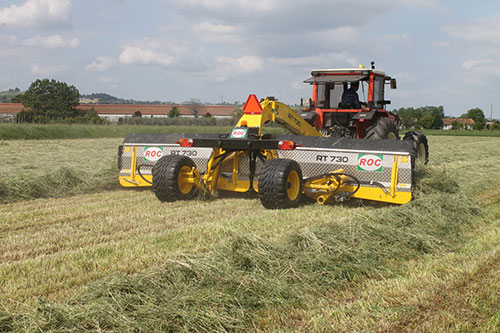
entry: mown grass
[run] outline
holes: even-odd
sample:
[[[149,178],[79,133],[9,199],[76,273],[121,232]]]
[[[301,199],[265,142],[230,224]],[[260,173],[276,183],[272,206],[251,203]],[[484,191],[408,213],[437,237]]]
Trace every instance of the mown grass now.
[[[463,229],[470,228],[474,216],[480,213],[478,206],[471,200],[459,194],[454,194],[447,198],[439,194],[430,194],[424,198],[418,199],[406,206],[377,209],[352,208],[353,212],[340,218],[324,219],[335,211],[334,207],[307,206],[287,213],[289,218],[295,215],[312,215],[312,224],[276,235],[266,230],[249,233],[237,228],[231,230],[212,247],[201,253],[186,252],[168,256],[161,266],[136,275],[116,273],[90,285],[84,292],[65,303],[38,303],[35,312],[26,316],[12,317],[13,326],[20,328],[35,327],[43,331],[58,330],[188,330],[243,330],[259,325],[258,318],[271,309],[290,310],[292,304],[303,304],[308,296],[319,295],[342,288],[356,281],[382,276],[391,277],[400,273],[400,262],[414,258],[426,253],[440,253],[452,250],[461,242]],[[90,256],[90,270],[100,263],[100,255]],[[66,237],[78,237],[78,233],[65,233]],[[201,224],[199,219],[191,219],[190,223]],[[266,214],[260,214],[266,223]],[[280,220],[289,228],[291,224]],[[43,249],[39,255],[48,251]]]
[[[427,317],[411,322],[407,320],[423,306],[431,304],[441,285],[458,281],[475,270],[460,269],[460,262],[478,266],[494,257],[491,251],[498,250],[498,243],[486,234],[499,229],[498,216],[484,191],[500,186],[500,172],[495,161],[500,149],[499,139],[431,137],[431,165],[419,170],[420,183],[416,200],[405,206],[368,205],[357,203],[320,206],[307,203],[296,209],[281,211],[264,211],[257,199],[230,198],[160,204],[149,191],[110,191],[67,198],[26,201],[0,205],[0,263],[0,280],[5,281],[0,287],[0,327],[15,330],[70,331],[193,330],[199,331],[230,330],[345,330],[404,330],[405,323],[417,330]],[[469,318],[492,319],[482,326],[498,328],[498,315],[489,318],[497,300],[482,287],[479,277],[475,285],[481,310],[453,320],[454,308],[428,308],[434,323],[447,318],[448,324],[467,328]],[[487,202],[481,209],[474,198]],[[485,286],[494,287],[494,279],[486,281]],[[432,274],[443,278],[438,284]],[[461,293],[458,288],[454,300],[458,300]]]
[[[277,329],[289,329],[305,331],[317,331],[362,332],[367,331],[386,332],[497,332],[500,328],[500,274],[500,250],[498,240],[500,236],[500,189],[486,192],[482,207],[485,214],[482,219],[475,218],[471,230],[462,234],[466,241],[458,250],[445,253],[428,253],[419,258],[400,263],[402,274],[389,278],[370,279],[323,296],[309,299],[306,307],[297,306],[293,310],[283,313],[269,312],[263,326],[270,331]]]
[[[123,139],[96,139],[74,140],[62,139],[64,140],[39,140],[35,141],[21,140],[4,141],[0,146],[0,158],[2,166],[0,173],[0,203],[12,202],[29,199],[59,197],[84,193],[90,193],[119,187],[116,180],[117,168],[117,148]]]

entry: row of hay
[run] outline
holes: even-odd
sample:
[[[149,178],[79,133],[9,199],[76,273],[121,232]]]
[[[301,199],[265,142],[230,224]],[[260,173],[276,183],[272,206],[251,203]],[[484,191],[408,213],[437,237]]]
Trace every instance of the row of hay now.
[[[55,198],[69,196],[77,194],[94,192],[114,188],[118,188],[117,175],[117,171],[111,168],[102,170],[95,173],[88,172],[68,167],[61,167],[45,174],[35,176],[29,173],[25,174],[21,174],[7,179],[0,179],[0,203],[7,203],[25,200],[54,197]]]
[[[107,331],[202,331],[255,329],[259,327],[259,316],[271,308],[286,311],[294,307],[307,306],[306,299],[332,292],[350,283],[368,278],[393,276],[400,273],[401,262],[418,257],[425,253],[443,254],[454,249],[462,243],[464,230],[474,228],[473,221],[482,212],[474,201],[460,193],[458,184],[441,169],[420,170],[421,177],[426,172],[427,181],[421,183],[415,200],[407,205],[362,210],[359,214],[333,219],[325,218],[324,222],[295,231],[285,236],[269,239],[247,234],[234,234],[205,254],[186,254],[166,262],[163,268],[132,276],[121,274],[115,274],[88,287],[86,293],[64,303],[56,304],[41,301],[35,310],[24,314],[0,314],[0,330],[80,331],[84,330]]]

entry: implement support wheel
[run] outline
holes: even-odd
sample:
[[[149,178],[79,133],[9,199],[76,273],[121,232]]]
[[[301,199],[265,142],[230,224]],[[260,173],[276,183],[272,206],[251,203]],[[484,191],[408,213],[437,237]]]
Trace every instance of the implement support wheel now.
[[[168,201],[185,200],[190,198],[196,189],[195,185],[188,179],[192,177],[192,168],[195,167],[193,160],[186,156],[168,155],[162,157],[155,165],[152,171],[153,181],[153,191],[158,199],[163,202]]]
[[[415,131],[410,131],[405,134],[403,140],[408,140],[412,141],[413,145],[413,151],[414,159],[424,164],[428,164],[429,149],[428,145],[428,141],[424,133],[419,132]]]
[[[397,127],[396,121],[390,118],[386,117],[381,117],[367,128],[365,138],[368,139],[388,139],[399,140],[399,131]]]
[[[259,175],[258,188],[259,197],[262,204],[265,208],[272,209],[291,208],[297,206],[302,196],[302,172],[300,166],[296,161],[287,159],[270,159],[265,162]]]

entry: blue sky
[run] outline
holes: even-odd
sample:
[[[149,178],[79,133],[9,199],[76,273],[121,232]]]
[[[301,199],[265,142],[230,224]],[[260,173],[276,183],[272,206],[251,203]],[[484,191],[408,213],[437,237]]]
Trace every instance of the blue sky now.
[[[194,97],[208,103],[244,101],[251,92],[261,97],[274,96],[286,103],[295,104],[303,97],[310,97],[311,89],[304,81],[313,69],[355,67],[375,61],[377,68],[398,79],[398,89],[388,93],[389,109],[443,104],[447,115],[458,116],[475,107],[481,107],[488,118],[493,103],[493,118],[500,118],[500,1],[400,0],[160,0],[141,1],[121,0],[33,0],[10,1],[0,0],[0,90],[18,87],[24,91],[37,78],[51,78],[75,85],[82,94],[105,92],[121,98],[183,102]]]

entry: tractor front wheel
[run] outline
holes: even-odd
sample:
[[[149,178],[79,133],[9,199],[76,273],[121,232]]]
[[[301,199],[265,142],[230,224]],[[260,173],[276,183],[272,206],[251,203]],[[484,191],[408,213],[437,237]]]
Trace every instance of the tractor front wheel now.
[[[179,200],[185,200],[190,198],[197,188],[190,179],[192,176],[192,170],[195,165],[192,159],[186,156],[168,155],[162,157],[155,165],[152,171],[153,181],[153,191],[158,199],[163,202],[169,202]]]
[[[386,117],[382,117],[372,124],[366,129],[366,133],[365,138],[368,139],[388,139],[399,140],[399,131],[397,127],[396,121],[390,118]]]
[[[260,200],[263,206],[268,209],[275,209],[292,208],[297,206],[302,196],[302,172],[300,166],[296,161],[287,159],[271,159],[266,161],[262,167],[259,177],[258,184],[258,191]]]

